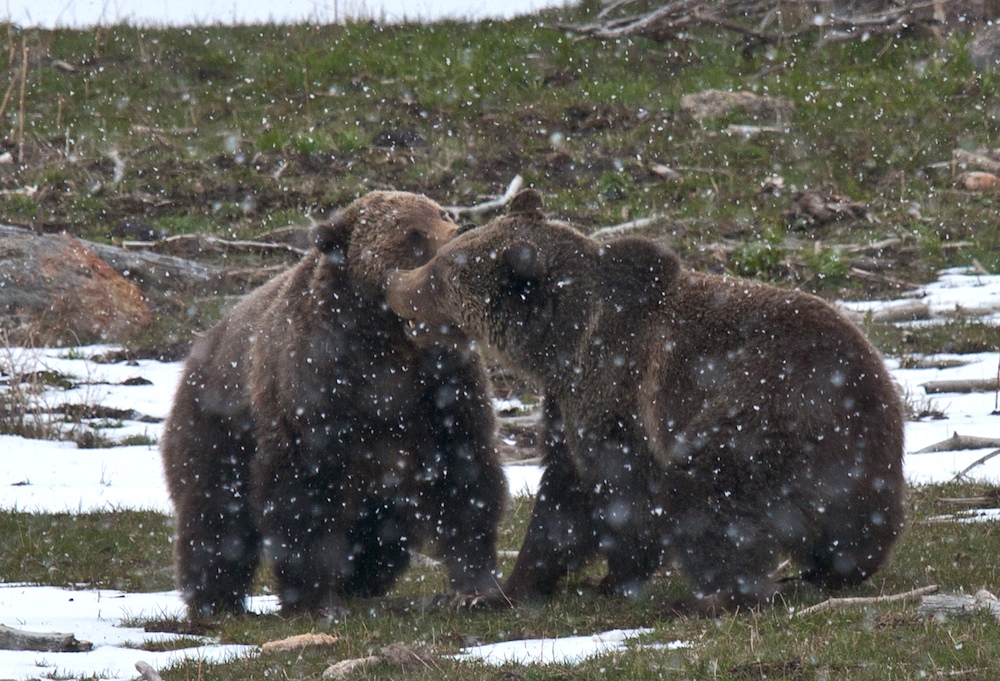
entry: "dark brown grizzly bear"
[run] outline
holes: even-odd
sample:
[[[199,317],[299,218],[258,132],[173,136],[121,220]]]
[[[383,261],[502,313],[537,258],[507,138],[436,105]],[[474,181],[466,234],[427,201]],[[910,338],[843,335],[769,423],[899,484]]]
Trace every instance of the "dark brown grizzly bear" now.
[[[516,196],[507,215],[447,243],[426,266],[389,275],[385,298],[399,315],[422,322],[432,335],[451,326],[489,345],[510,363],[534,377],[544,389],[543,434],[546,467],[525,542],[504,592],[518,602],[553,593],[559,579],[600,553],[608,560],[603,592],[633,594],[663,561],[678,566],[694,584],[694,596],[670,607],[694,613],[770,602],[779,587],[769,575],[786,555],[802,566],[806,580],[823,587],[843,587],[866,580],[886,559],[904,525],[903,416],[900,400],[880,356],[854,326],[817,297],[736,278],[704,275],[681,269],[677,255],[649,240],[633,237],[602,243],[542,217],[540,196],[530,190]]]
[[[495,529],[506,497],[506,481],[494,447],[494,419],[487,378],[477,355],[467,348],[418,348],[408,340],[406,326],[385,304],[380,285],[388,269],[422,265],[458,228],[430,199],[402,192],[374,192],[359,199],[315,231],[315,246],[297,265],[254,292],[193,345],[160,444],[175,513],[177,581],[192,615],[242,610],[262,550],[272,561],[283,612],[338,613],[344,595],[383,595],[408,564],[410,551],[433,538],[445,559],[453,589],[460,595],[495,593]]]

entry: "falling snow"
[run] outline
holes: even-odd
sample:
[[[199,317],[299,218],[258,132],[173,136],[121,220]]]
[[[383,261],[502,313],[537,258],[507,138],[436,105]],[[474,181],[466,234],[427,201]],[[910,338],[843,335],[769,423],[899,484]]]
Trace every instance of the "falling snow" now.
[[[120,623],[152,615],[158,618],[183,615],[183,604],[177,592],[126,594],[114,591],[68,590],[53,587],[0,584],[0,622],[31,631],[69,632],[96,645],[91,653],[47,653],[0,651],[0,668],[6,678],[27,679],[57,673],[73,676],[96,674],[109,679],[134,679],[134,663],[141,659],[160,669],[186,656],[211,661],[258,653],[257,647],[223,645],[205,638],[200,646],[157,654],[134,649],[141,642],[170,638],[172,634],[150,634]],[[82,449],[70,442],[41,441],[0,434],[0,508],[34,512],[82,512],[100,510],[135,509],[171,512],[156,445]],[[886,362],[909,401],[928,404],[945,417],[909,422],[906,428],[906,477],[913,485],[946,482],[993,449],[927,453],[917,451],[958,434],[994,438],[1000,424],[995,393],[925,395],[921,386],[928,381],[996,378],[1000,359],[997,353],[936,357],[963,362],[946,368],[904,368],[892,357]],[[110,348],[89,348],[40,350],[33,358],[53,370],[79,380],[76,388],[51,396],[52,401],[96,404],[134,411],[135,419],[126,418],[121,427],[105,433],[119,439],[132,434],[158,439],[160,424],[140,421],[139,416],[166,417],[182,365],[144,360],[134,364],[97,364],[87,360]],[[625,651],[642,630],[616,631],[562,638],[505,642],[464,650],[457,658],[488,663],[573,663],[594,655]],[[1000,308],[1000,277],[974,276],[948,270],[940,281],[920,293],[933,312],[953,309],[955,305],[986,310]],[[506,468],[512,493],[526,495],[536,490],[541,472],[536,465],[510,465]],[[1000,456],[971,469],[968,478],[1000,483]],[[278,606],[272,597],[251,599],[251,610],[270,613]],[[998,510],[971,512],[963,521],[997,521]],[[124,385],[127,379],[146,378],[148,385]],[[876,309],[885,303],[864,303],[864,309]],[[1000,314],[986,317],[1000,322]]]

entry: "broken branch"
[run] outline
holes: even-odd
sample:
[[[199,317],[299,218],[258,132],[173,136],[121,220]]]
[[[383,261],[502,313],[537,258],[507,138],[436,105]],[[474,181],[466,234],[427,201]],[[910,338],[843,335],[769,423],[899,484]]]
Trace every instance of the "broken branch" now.
[[[995,620],[1000,621],[1000,601],[991,592],[984,590],[980,590],[973,596],[962,594],[941,594],[925,596],[917,609],[917,613],[939,617],[951,617],[967,615],[986,610]]]
[[[451,206],[444,207],[443,209],[455,217],[463,215],[478,215],[502,208],[506,206],[520,190],[523,183],[523,179],[521,175],[516,175],[513,179],[503,195],[495,199],[469,207]]]
[[[802,616],[828,610],[842,609],[853,606],[905,601],[914,599],[937,592],[939,588],[937,585],[931,585],[898,594],[869,597],[832,598],[818,604],[799,611],[795,616]]]
[[[999,455],[1000,455],[1000,449],[997,449],[979,458],[954,476],[953,481],[959,481],[974,468],[982,464]]]

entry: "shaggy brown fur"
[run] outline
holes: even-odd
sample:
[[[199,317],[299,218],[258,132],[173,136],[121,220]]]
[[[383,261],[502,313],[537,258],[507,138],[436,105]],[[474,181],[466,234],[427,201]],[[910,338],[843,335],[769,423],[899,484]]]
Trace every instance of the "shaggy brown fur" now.
[[[817,297],[739,279],[702,275],[681,269],[675,254],[648,240],[629,237],[603,244],[543,218],[539,195],[529,191],[517,196],[508,215],[451,241],[424,267],[391,275],[385,297],[398,314],[436,326],[451,325],[492,347],[543,385],[546,468],[526,539],[504,593],[519,601],[553,593],[560,577],[601,553],[608,560],[604,591],[634,594],[663,560],[679,565],[695,586],[695,598],[683,602],[686,612],[769,602],[779,588],[768,575],[787,554],[803,566],[805,579],[824,587],[845,587],[866,579],[884,562],[904,525],[903,418],[900,400],[882,360],[860,332]]]
[[[447,564],[454,589],[463,594],[494,591],[496,528],[507,491],[493,442],[494,420],[485,373],[475,354],[463,348],[417,349],[407,338],[403,322],[385,306],[380,283],[389,268],[420,266],[457,231],[435,203],[415,194],[376,191],[356,201],[316,232],[316,246],[299,264],[254,292],[193,345],[160,446],[177,518],[176,558],[178,582],[192,614],[242,610],[262,549],[272,560],[283,611],[337,612],[343,595],[384,594],[425,539],[435,537]]]

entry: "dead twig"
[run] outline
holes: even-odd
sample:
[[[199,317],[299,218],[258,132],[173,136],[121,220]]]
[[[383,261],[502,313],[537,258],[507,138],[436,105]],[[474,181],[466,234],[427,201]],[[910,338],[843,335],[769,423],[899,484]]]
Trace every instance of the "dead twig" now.
[[[591,238],[599,238],[616,235],[650,226],[662,219],[659,215],[652,215],[647,217],[612,226],[604,227],[597,230],[590,235]]]
[[[959,481],[974,468],[982,464],[999,455],[1000,455],[1000,449],[997,449],[981,457],[959,472],[953,477],[953,481]]]
[[[851,267],[848,273],[852,276],[869,281],[886,285],[905,290],[916,290],[922,287],[917,284],[881,275],[855,267]]]
[[[506,206],[520,190],[523,184],[523,177],[520,175],[516,175],[511,182],[504,194],[496,199],[484,202],[471,207],[451,206],[444,207],[444,210],[456,218],[463,215],[478,215],[500,209]]]
[[[926,595],[936,593],[939,589],[939,585],[931,585],[912,590],[904,593],[871,597],[832,598],[820,603],[797,612],[796,616],[803,616],[829,610],[835,610],[862,605],[907,601],[922,597]]]
[[[207,250],[222,252],[256,253],[285,252],[301,256],[307,251],[287,243],[261,242],[250,240],[234,240],[198,234],[180,234],[152,241],[122,241],[122,248],[128,250],[150,250],[158,252],[168,252],[197,253]]]

